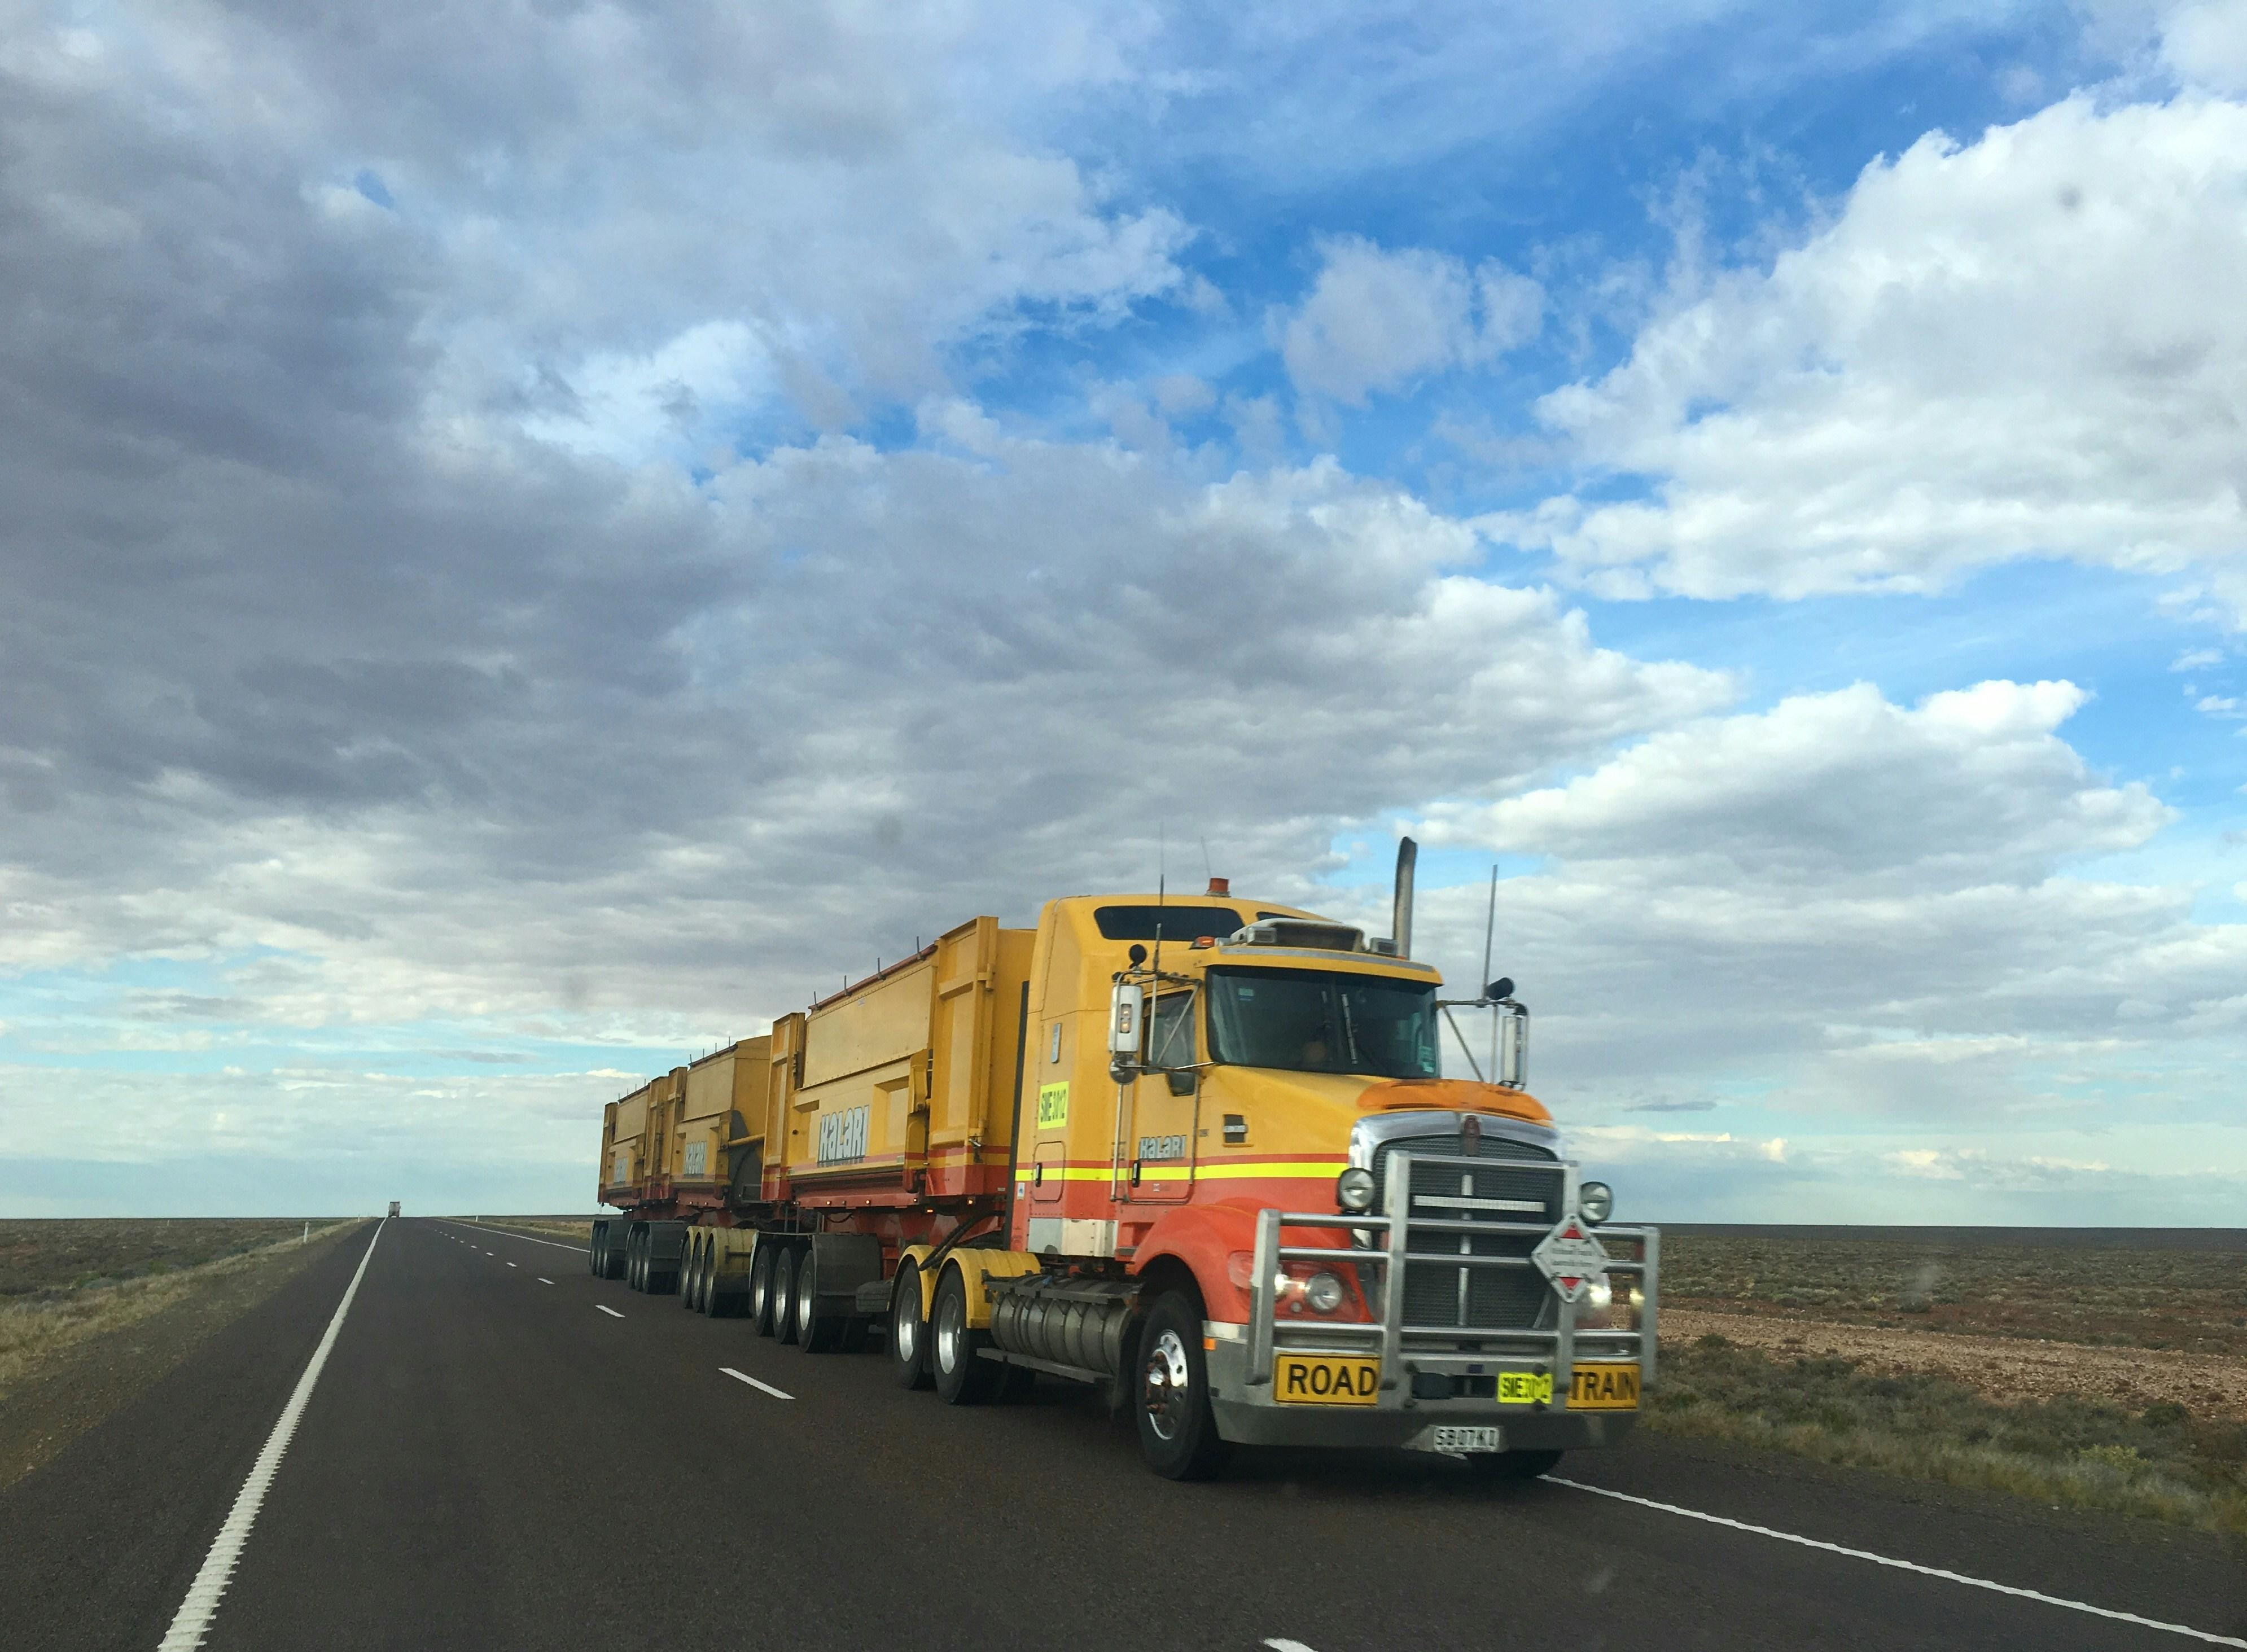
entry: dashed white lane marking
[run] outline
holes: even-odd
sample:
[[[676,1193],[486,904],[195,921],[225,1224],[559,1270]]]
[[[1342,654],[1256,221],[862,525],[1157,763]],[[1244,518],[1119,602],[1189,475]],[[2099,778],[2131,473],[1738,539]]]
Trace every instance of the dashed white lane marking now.
[[[245,1545],[246,1540],[361,1282],[386,1221],[380,1222],[319,1343],[295,1387],[162,1640],[158,1652],[185,1652],[201,1644]]]
[[[1294,1640],[1282,1638],[1267,1638],[1260,1643],[1271,1652],[1313,1652],[1313,1649],[1303,1643]]]
[[[722,1374],[777,1398],[784,1400],[793,1400],[795,1396],[732,1368],[721,1368]]]
[[[506,1265],[512,1268],[517,1266],[518,1264],[510,1260]]]
[[[597,1308],[603,1313],[619,1319],[625,1317],[622,1314],[602,1304],[596,1304]]]
[[[555,1282],[551,1280],[540,1276],[536,1281],[543,1285],[552,1286]]]
[[[1549,1475],[1546,1482],[1661,1512],[1885,1567],[2176,1635],[2214,1645],[2247,1649],[2247,1640],[2222,1635],[1923,1565]]]
[[[491,1230],[495,1235],[525,1242],[540,1244],[557,1248],[569,1249],[578,1254],[588,1254],[588,1247],[570,1245],[499,1229]]]

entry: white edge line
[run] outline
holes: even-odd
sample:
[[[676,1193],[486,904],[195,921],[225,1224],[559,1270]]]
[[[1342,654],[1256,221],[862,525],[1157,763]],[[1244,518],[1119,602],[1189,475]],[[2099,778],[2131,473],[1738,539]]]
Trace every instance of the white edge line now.
[[[776,1398],[792,1401],[796,1396],[782,1389],[732,1368],[720,1368],[723,1374]]]
[[[386,1221],[379,1218],[377,1230],[310,1361],[299,1378],[159,1647],[159,1652],[188,1652],[201,1643],[245,1546],[249,1533],[358,1290]]]
[[[625,1317],[622,1314],[603,1304],[596,1304],[598,1310],[612,1317],[621,1318]]]
[[[1901,1570],[2191,1638],[2209,1644],[2247,1649],[2247,1641],[2044,1593],[1909,1561],[1615,1491],[1548,1475],[1546,1482],[1661,1512]]]

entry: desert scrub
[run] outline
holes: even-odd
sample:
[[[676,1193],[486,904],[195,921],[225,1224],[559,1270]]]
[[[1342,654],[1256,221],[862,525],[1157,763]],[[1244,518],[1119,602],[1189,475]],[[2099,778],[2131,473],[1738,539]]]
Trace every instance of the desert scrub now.
[[[98,1334],[130,1326],[195,1294],[211,1283],[259,1266],[270,1258],[297,1253],[308,1225],[301,1221],[105,1220],[47,1222],[10,1221],[0,1229],[0,1382],[1,1396],[58,1356]],[[355,1224],[324,1221],[308,1224],[315,1244]]]
[[[1677,1233],[1664,1236],[1662,1296],[1667,1307],[1871,1325],[1888,1322],[1942,1331],[2247,1356],[2247,1251],[2189,1251],[2098,1246],[1918,1240],[1889,1237],[1844,1238]]]
[[[1943,1376],[1868,1375],[1854,1360],[1836,1357],[1779,1359],[1708,1335],[1688,1346],[1664,1348],[1659,1391],[1649,1397],[1644,1423],[1660,1431],[1718,1438],[1950,1485],[2006,1492],[2055,1505],[2164,1520],[2247,1536],[2247,1424],[2198,1419],[2180,1405],[2161,1402],[2135,1413],[2068,1396],[2015,1405],[1996,1403]]]

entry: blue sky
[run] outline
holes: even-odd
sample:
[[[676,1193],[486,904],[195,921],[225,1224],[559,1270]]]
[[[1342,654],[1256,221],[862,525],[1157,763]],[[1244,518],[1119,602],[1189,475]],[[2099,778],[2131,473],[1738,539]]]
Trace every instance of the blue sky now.
[[[27,297],[0,353],[10,581],[0,859],[0,1211],[583,1207],[601,1102],[977,911],[1027,923],[1043,898],[1212,864],[1250,891],[1373,919],[1398,830],[1425,840],[1424,932],[1462,980],[1479,966],[1486,876],[1501,867],[1501,961],[1538,1010],[1537,1086],[1641,1212],[1687,1219],[2235,1223],[2247,1203],[2247,1140],[2232,1075],[2247,1050],[2247,515],[2236,431],[2247,408],[2247,331],[2231,291],[2247,229],[2247,6],[1613,7],[1011,7],[497,12],[427,3],[365,15],[54,6],[6,25],[7,283]]]

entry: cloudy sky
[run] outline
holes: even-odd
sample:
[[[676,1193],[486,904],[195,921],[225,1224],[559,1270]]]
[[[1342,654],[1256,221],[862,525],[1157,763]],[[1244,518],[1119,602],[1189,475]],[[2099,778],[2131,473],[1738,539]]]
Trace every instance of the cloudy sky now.
[[[1532,1077],[1633,1213],[1677,1219],[2237,1225],[2247,1209],[2247,0],[2149,4],[248,4],[0,3],[0,1213],[588,1207],[602,1102],[979,911],[1025,924],[1048,896],[1228,873],[1240,889],[1382,924],[1396,834],[1423,837],[1422,948],[1471,981],[1495,864],[1499,962],[1537,1013]]]

